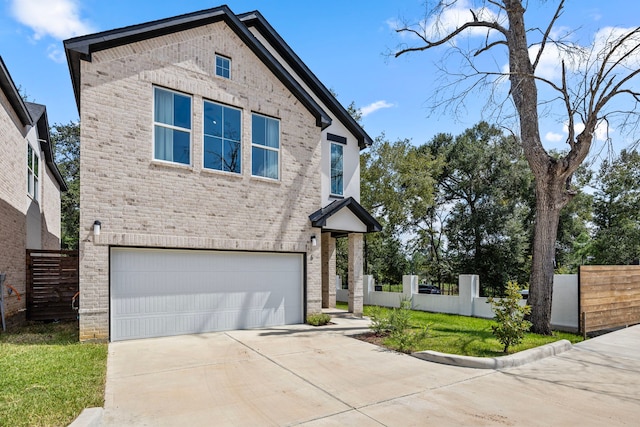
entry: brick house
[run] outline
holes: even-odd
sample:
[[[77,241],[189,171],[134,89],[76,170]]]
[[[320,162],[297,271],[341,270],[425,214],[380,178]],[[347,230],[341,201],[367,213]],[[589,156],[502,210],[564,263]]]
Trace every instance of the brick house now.
[[[362,233],[381,230],[376,220],[359,205],[359,152],[372,141],[258,12],[236,15],[224,6],[194,13],[71,39],[64,42],[81,121],[80,339],[119,340],[212,331],[303,323],[307,314],[335,305],[335,237],[349,236],[350,311],[362,313]]]
[[[60,201],[60,192],[68,189],[55,164],[52,154],[46,108],[42,105],[23,101],[1,57],[0,58],[0,144],[2,155],[0,159],[0,239],[2,246],[0,253],[0,273],[5,274],[5,285],[10,285],[23,297],[26,290],[26,249],[60,249],[61,224]],[[5,286],[0,290],[5,294],[5,316],[9,318],[25,311],[25,298],[18,299],[14,290]]]

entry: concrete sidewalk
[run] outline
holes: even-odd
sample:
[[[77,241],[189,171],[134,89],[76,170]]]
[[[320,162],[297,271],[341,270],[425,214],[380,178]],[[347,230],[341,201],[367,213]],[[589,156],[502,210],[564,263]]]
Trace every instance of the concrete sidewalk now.
[[[388,351],[347,336],[367,329],[368,321],[360,319],[337,318],[334,325],[317,328],[299,325],[257,330],[225,332],[113,343],[109,346],[106,398],[102,426],[199,426],[221,425],[240,426],[284,425],[326,426],[497,425],[578,425],[582,426],[637,425],[640,418],[640,326],[612,333],[577,345],[567,352],[516,368],[501,370],[484,370],[443,365]]]

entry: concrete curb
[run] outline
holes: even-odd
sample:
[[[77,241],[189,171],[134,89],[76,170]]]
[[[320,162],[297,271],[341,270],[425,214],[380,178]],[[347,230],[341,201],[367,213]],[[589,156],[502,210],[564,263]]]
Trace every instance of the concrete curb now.
[[[92,408],[85,408],[81,413],[68,427],[98,427],[102,425],[103,407],[94,407]]]
[[[512,355],[490,358],[463,356],[443,353],[432,351],[425,351],[412,353],[412,356],[420,359],[438,363],[462,367],[481,369],[496,369],[496,370],[520,366],[531,362],[562,353],[572,348],[572,344],[567,340],[560,340],[555,342],[520,352]]]

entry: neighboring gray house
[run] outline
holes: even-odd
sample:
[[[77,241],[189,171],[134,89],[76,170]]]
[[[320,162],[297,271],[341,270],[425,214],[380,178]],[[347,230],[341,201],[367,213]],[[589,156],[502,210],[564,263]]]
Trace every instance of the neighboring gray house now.
[[[5,285],[10,285],[24,297],[26,284],[26,249],[60,249],[61,222],[60,201],[60,192],[68,190],[53,160],[49,135],[49,128],[45,106],[23,101],[1,57],[0,58],[0,152],[0,240],[2,246],[0,250],[0,273],[6,274]],[[5,294],[6,316],[9,317],[25,311],[25,298],[18,299],[16,293],[8,294],[7,289],[0,289]]]
[[[359,152],[372,141],[258,12],[236,15],[225,6],[180,16],[71,39],[64,42],[81,121],[80,339],[115,340],[302,323],[307,315],[335,305],[335,236],[349,236],[350,310],[357,314],[362,313],[362,233],[381,230],[377,221],[359,205]]]

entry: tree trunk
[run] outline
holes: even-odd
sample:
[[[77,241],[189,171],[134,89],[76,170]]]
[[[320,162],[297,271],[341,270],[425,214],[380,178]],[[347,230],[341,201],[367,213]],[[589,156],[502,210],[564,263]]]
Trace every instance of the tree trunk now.
[[[551,336],[551,316],[553,284],[555,253],[555,246],[561,209],[567,202],[562,180],[557,178],[536,180],[536,212],[534,228],[533,254],[528,303],[532,308],[530,319],[533,325],[531,331],[537,333]]]

